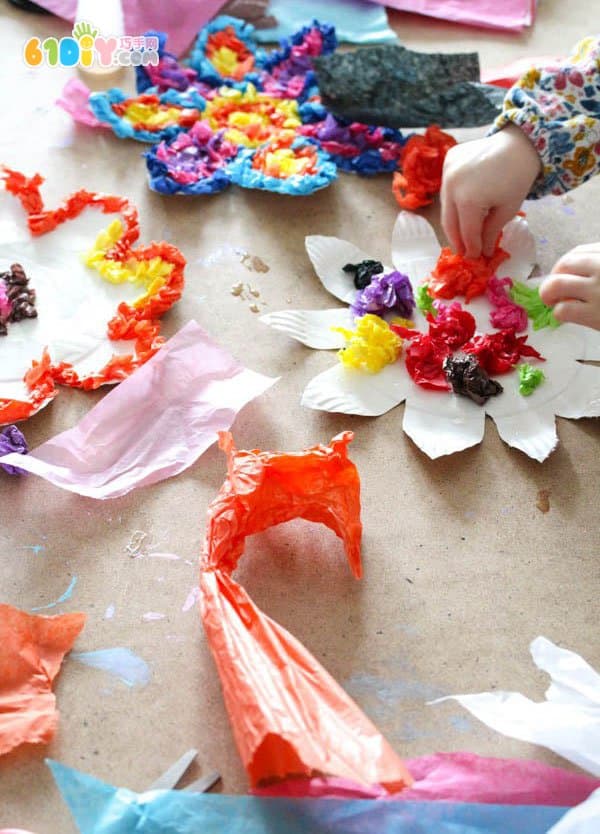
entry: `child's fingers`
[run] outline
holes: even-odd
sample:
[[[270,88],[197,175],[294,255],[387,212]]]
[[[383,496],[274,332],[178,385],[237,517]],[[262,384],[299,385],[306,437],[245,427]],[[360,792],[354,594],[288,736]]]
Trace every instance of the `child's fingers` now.
[[[569,322],[600,330],[600,306],[579,300],[560,301],[554,308],[554,315],[559,321],[564,323]]]
[[[467,203],[460,207],[459,219],[461,236],[464,247],[466,257],[471,258],[476,258],[481,255],[482,247],[482,236],[483,222],[485,215],[482,209],[474,205]]]
[[[600,254],[593,251],[580,251],[579,247],[564,255],[558,260],[552,269],[552,273],[566,273],[572,275],[576,275],[592,277],[595,276],[600,279]]]
[[[557,273],[550,276],[544,280],[540,287],[540,296],[543,302],[549,306],[553,306],[562,301],[571,300],[590,301],[594,293],[594,284],[589,278],[578,275]]]
[[[454,251],[460,252],[462,249],[462,242],[456,207],[453,201],[448,194],[442,191],[442,201],[441,220],[442,226],[450,244]]]
[[[499,206],[490,210],[484,222],[482,239],[483,247],[483,254],[489,257],[494,253],[498,236],[508,221],[515,215],[515,211],[503,206]]]

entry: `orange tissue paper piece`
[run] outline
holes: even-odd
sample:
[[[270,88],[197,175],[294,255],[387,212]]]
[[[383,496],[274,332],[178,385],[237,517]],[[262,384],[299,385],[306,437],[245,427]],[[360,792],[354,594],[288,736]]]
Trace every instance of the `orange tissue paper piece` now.
[[[476,297],[485,293],[490,278],[495,274],[498,267],[502,262],[509,258],[509,253],[502,249],[497,242],[493,255],[489,257],[483,255],[474,259],[469,259],[462,255],[455,253],[447,246],[442,249],[436,264],[427,280],[430,293],[436,298],[451,299],[458,295],[464,295],[466,303]]]
[[[347,448],[354,434],[345,431],[326,445],[319,445],[296,454],[236,450],[230,433],[220,433],[220,446],[228,456],[228,475],[219,493],[209,507],[200,583],[202,620],[218,670],[237,746],[253,788],[292,776],[334,775],[397,792],[413,782],[401,760],[354,702],[296,638],[262,612],[230,575],[242,555],[246,537],[297,517],[325,524],[342,539],[353,575],[361,577],[360,542],[362,530],[360,519],[360,481],[355,465],[349,460]]]
[[[399,171],[394,174],[392,186],[392,190],[400,207],[407,210],[413,210],[431,203],[434,195],[438,193],[441,187],[444,160],[449,148],[458,143],[451,135],[443,131],[435,124],[427,128],[424,135],[415,134],[409,138],[403,147],[399,162]]]
[[[52,691],[52,684],[59,671],[64,655],[71,649],[85,622],[85,613],[72,613],[55,616],[45,616],[30,614],[6,604],[0,604],[0,756],[23,743],[48,743],[54,736],[58,723],[58,712],[55,706],[55,696]]]

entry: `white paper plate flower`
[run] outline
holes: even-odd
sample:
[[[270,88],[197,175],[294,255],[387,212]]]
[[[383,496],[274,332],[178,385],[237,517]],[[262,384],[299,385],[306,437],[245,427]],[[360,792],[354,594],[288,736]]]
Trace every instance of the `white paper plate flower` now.
[[[0,424],[28,418],[56,396],[55,384],[91,389],[124,379],[154,354],[161,344],[159,317],[181,296],[185,260],[176,248],[164,242],[133,247],[139,236],[138,211],[124,198],[84,191],[71,195],[55,210],[45,210],[39,190],[40,178],[27,179],[21,173],[6,172],[7,191],[0,191],[0,287],[6,305],[9,288],[5,274],[15,262],[23,267],[34,295],[37,317],[14,321],[4,312],[5,335],[0,335]]]
[[[600,368],[583,364],[578,360],[600,360],[600,333],[571,324],[534,331],[529,322],[527,333],[528,341],[547,360],[540,364],[546,381],[527,398],[519,392],[519,377],[515,370],[500,377],[504,390],[481,407],[468,398],[449,392],[438,392],[419,387],[408,374],[403,357],[373,374],[349,368],[340,363],[312,379],[304,390],[301,404],[318,410],[377,417],[405,401],[403,428],[420,449],[433,458],[463,450],[479,443],[484,435],[486,413],[492,417],[503,441],[542,462],[558,444],[554,415],[571,418],[600,415]],[[431,225],[419,215],[400,212],[393,230],[391,259],[395,270],[408,275],[414,290],[423,283],[436,264],[441,248]],[[294,310],[271,313],[262,317],[264,323],[315,349],[338,349],[344,347],[346,339],[332,327],[352,328],[355,322],[348,306],[320,311]],[[352,277],[341,267],[376,257],[339,238],[310,235],[306,240],[307,252],[325,289],[345,304],[353,303],[357,293]],[[528,278],[535,264],[535,242],[524,218],[518,216],[505,227],[501,246],[511,256],[498,268],[498,274],[534,287],[539,282]],[[494,332],[490,322],[491,305],[483,295],[464,306],[475,318],[478,334]],[[417,308],[412,316],[417,330],[426,332],[429,325]],[[384,273],[393,269],[384,264]]]

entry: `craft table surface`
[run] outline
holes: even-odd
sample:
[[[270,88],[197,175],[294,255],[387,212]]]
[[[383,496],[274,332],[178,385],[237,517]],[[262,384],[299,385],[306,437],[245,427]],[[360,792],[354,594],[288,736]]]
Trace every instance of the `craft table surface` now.
[[[532,667],[528,643],[540,634],[583,655],[598,669],[600,420],[559,421],[560,446],[543,465],[502,444],[490,419],[481,446],[432,462],[401,432],[402,406],[375,420],[303,410],[298,399],[307,380],[331,365],[331,354],[311,350],[262,325],[247,303],[230,293],[239,280],[257,287],[265,311],[332,306],[304,251],[304,235],[318,233],[346,238],[385,261],[396,212],[388,175],[369,180],[342,174],[333,186],[308,198],[291,198],[238,189],[208,198],[163,197],[149,192],[141,145],[75,126],[52,104],[72,70],[25,68],[21,48],[31,35],[68,35],[69,25],[54,18],[24,14],[3,3],[0,12],[0,76],[2,84],[1,160],[29,174],[40,171],[48,178],[43,192],[49,206],[79,187],[127,195],[140,208],[143,242],[165,238],[180,247],[188,261],[184,298],[163,320],[168,336],[193,317],[248,367],[281,378],[278,384],[242,411],[233,428],[239,448],[298,450],[351,428],[356,435],[351,451],[362,478],[364,580],[352,579],[339,542],[325,528],[294,522],[251,539],[237,577],[258,605],[297,636],[348,690],[403,757],[463,749],[486,755],[533,757],[558,765],[561,760],[540,748],[507,739],[474,720],[454,702],[428,707],[425,702],[441,694],[506,689],[541,698],[548,679]],[[142,790],[190,746],[200,750],[194,777],[217,768],[224,792],[243,793],[248,785],[232,739],[218,680],[196,609],[181,611],[196,583],[206,508],[226,476],[224,456],[213,446],[192,468],[175,478],[111,501],[94,501],[65,492],[34,476],[16,480],[0,474],[0,600],[28,610],[55,600],[77,575],[73,597],[48,613],[80,610],[89,615],[77,651],[126,646],[148,662],[153,677],[146,688],[130,688],[104,673],[66,659],[55,688],[61,715],[58,735],[48,747],[23,747],[0,759],[0,826],[19,826],[43,834],[70,834],[76,830],[43,762],[46,755],[118,785]],[[479,50],[484,70],[527,55],[564,54],[596,25],[589,0],[541,0],[536,26],[519,36],[482,31],[398,13],[390,16],[405,45],[429,51]],[[527,206],[543,272],[571,246],[599,239],[600,180],[562,198]],[[22,426],[32,447],[75,424],[103,394],[63,390],[52,405]],[[269,271],[249,271],[241,261],[243,252],[262,258]],[[125,549],[137,530],[145,534],[140,558],[132,558]],[[549,490],[550,511],[543,514],[536,505],[539,490]],[[424,213],[439,229],[437,206]],[[133,78],[110,80],[133,91]],[[166,614],[163,620],[144,621],[149,611]],[[156,552],[176,554],[180,559],[148,558]],[[479,131],[454,131],[458,138],[483,134]]]

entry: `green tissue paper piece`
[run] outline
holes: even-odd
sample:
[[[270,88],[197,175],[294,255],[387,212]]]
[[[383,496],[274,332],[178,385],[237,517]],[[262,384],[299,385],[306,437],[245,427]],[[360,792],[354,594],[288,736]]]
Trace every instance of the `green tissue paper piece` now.
[[[530,396],[537,387],[545,381],[545,374],[539,369],[525,363],[518,366],[519,380],[519,393],[523,396]]]
[[[431,313],[435,318],[436,314],[435,308],[433,305],[433,299],[429,292],[429,288],[428,284],[424,284],[417,287],[416,294],[416,305],[423,315],[427,315],[427,313]]]
[[[525,309],[529,318],[533,320],[533,329],[538,330],[546,327],[555,328],[561,324],[555,317],[553,313],[552,308],[544,304],[540,297],[538,288],[531,288],[520,282],[514,282],[510,291],[510,295],[513,301]]]

